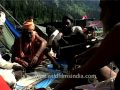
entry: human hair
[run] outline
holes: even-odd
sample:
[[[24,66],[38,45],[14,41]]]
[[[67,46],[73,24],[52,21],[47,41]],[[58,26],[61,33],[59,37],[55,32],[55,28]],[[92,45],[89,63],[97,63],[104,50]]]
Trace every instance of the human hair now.
[[[74,18],[69,14],[65,15],[64,15],[62,19],[63,22],[65,20],[68,19],[73,23],[74,22]]]

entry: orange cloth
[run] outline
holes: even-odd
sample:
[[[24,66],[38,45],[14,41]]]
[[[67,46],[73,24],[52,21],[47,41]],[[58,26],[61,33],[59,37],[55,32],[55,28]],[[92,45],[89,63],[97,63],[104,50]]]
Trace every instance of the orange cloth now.
[[[33,19],[27,19],[23,24],[23,29],[24,29],[32,31],[35,29],[35,25],[33,21]]]
[[[22,59],[26,60],[27,59],[27,61],[25,62],[30,63],[32,59],[36,54],[40,46],[41,46],[41,42],[39,42],[37,39],[34,40],[34,43],[33,42],[30,48],[32,49],[29,51],[28,52],[24,52],[23,48],[24,48],[24,45],[22,45],[23,43],[21,39],[22,37],[19,38],[20,38],[15,40],[15,42],[13,46],[13,48],[15,48],[15,50],[14,50],[14,55],[15,55],[15,57],[21,58],[22,57]],[[39,65],[43,59],[44,54],[43,53],[39,56],[38,62],[34,66]],[[22,65],[23,62],[19,62],[19,60],[15,61]],[[25,57],[26,56],[26,58],[21,56],[21,53],[23,53]],[[19,47],[20,46],[20,47]],[[17,48],[16,47],[17,47]],[[32,47],[32,48],[31,47]],[[32,55],[31,54],[32,54]],[[24,65],[23,65],[24,66]]]

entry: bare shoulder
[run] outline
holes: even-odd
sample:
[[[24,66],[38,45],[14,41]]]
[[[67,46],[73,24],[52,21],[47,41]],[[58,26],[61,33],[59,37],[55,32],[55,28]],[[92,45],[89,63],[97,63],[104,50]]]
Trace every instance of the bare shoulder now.
[[[113,30],[116,29],[120,31],[120,22],[116,24],[115,24],[113,28]]]
[[[109,34],[115,37],[119,37],[120,35],[120,22],[116,24],[115,24],[112,29],[110,33]]]
[[[83,33],[83,31],[81,27],[79,26],[73,26],[72,28],[73,32],[76,31],[82,33]]]

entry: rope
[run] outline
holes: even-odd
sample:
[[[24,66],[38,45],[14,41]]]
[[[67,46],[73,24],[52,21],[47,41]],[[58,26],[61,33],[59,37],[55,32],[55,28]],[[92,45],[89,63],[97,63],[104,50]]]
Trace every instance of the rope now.
[[[10,14],[0,3],[0,7],[12,18],[15,22],[18,22],[16,23],[20,26],[22,25]]]

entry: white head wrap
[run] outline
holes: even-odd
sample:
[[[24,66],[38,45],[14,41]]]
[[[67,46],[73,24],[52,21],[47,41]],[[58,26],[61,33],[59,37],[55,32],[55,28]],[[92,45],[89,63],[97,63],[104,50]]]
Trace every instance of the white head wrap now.
[[[0,11],[0,25],[4,25],[6,18],[6,16],[4,12]]]

